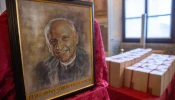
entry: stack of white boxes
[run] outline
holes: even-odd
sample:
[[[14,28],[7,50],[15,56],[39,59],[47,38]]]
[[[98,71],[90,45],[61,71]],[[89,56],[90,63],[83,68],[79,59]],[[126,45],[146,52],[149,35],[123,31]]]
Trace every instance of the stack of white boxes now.
[[[139,49],[132,50],[122,54],[110,57],[107,57],[106,60],[108,68],[109,76],[108,74],[109,78],[109,84],[114,87],[118,88],[122,87],[124,83],[123,84],[124,80],[124,71],[125,67],[131,66],[132,65],[140,61],[146,57],[152,54],[152,49],[145,49],[137,48]]]
[[[112,86],[116,88],[119,88],[123,86],[134,89],[135,90],[146,92],[154,95],[159,96],[164,92],[168,85],[171,81],[175,71],[175,56],[171,55],[153,54],[152,53],[152,49],[139,49],[141,48],[133,50],[132,50],[125,53],[110,57],[107,57],[106,60],[108,68],[109,76],[109,82],[110,86]]]
[[[138,63],[135,64],[129,67],[125,68],[124,85],[126,87],[132,88],[132,89],[149,93],[157,96],[161,96],[164,91],[167,87],[170,82],[171,81],[175,71],[175,56],[171,55],[151,54],[153,55],[151,55]]]

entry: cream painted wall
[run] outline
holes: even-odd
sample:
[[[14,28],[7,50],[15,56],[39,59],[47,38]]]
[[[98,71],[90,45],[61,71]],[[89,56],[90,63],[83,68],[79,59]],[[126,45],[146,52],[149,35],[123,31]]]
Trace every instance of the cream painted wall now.
[[[6,10],[6,7],[5,0],[0,0],[0,14],[2,14],[2,12]]]
[[[122,0],[111,0],[113,5],[114,6],[110,8],[111,10],[111,14],[114,14],[111,16],[113,16],[111,19],[109,15],[109,20],[107,21],[112,21],[112,23],[111,23],[113,27],[112,26],[111,31],[110,35],[111,33],[111,38],[120,38],[121,40],[122,36]],[[110,3],[109,7],[111,5]]]
[[[108,0],[108,36],[109,34],[108,43],[108,50],[109,48],[108,56],[116,55],[116,54],[120,53],[120,44],[122,40],[122,0]]]
[[[108,54],[108,30],[107,32],[108,28],[108,13],[107,15],[108,11],[107,8],[108,10],[108,0],[93,0],[94,4],[94,12],[95,10],[94,15],[95,19],[99,22],[101,30],[102,38],[103,38],[103,42],[106,54],[107,56]]]
[[[95,20],[96,18],[99,22],[101,26],[102,25],[107,28],[108,28],[108,32],[105,34],[108,34],[108,40],[107,38],[108,46],[107,44],[108,48],[106,52],[106,56],[110,56],[115,55],[119,53],[120,53],[120,44],[122,40],[122,0],[107,0],[107,15],[105,16],[95,16]],[[94,5],[98,5],[97,1],[93,2],[97,4]],[[98,2],[100,2],[99,0]],[[105,38],[104,36],[103,38]],[[104,46],[106,46],[105,44]]]

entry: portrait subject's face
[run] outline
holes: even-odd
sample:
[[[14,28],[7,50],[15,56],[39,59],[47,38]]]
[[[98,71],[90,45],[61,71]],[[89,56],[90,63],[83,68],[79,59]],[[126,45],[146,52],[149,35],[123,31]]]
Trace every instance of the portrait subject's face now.
[[[55,22],[51,28],[51,37],[49,41],[52,49],[53,50],[53,54],[62,62],[68,62],[72,60],[76,54],[76,46],[78,42],[78,37],[76,33],[74,33],[69,24],[69,23],[63,20],[58,22]]]

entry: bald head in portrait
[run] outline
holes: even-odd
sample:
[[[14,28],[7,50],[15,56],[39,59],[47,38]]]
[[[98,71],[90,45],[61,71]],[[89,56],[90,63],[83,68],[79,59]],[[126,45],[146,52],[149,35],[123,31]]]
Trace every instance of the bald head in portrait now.
[[[89,75],[90,72],[89,68],[90,70],[89,58],[87,52],[79,47],[77,45],[79,41],[79,37],[74,26],[72,22],[66,19],[62,18],[52,19],[46,26],[45,29],[45,34],[46,43],[51,54],[51,55],[38,62],[35,69],[34,69],[36,76],[36,81],[37,89],[40,90],[52,87],[71,82],[81,79]]]

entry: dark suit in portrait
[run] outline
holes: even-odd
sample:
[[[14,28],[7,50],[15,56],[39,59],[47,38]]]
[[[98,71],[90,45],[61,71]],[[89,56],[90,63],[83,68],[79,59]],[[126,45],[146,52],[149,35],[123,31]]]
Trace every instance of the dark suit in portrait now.
[[[43,89],[54,86],[64,84],[66,83],[75,81],[83,78],[89,75],[89,58],[87,54],[84,50],[80,49],[77,48],[76,53],[76,57],[75,59],[70,65],[66,66],[62,64],[61,63],[55,56],[51,56],[38,63],[36,68],[35,70],[37,74],[37,88],[39,89]]]

